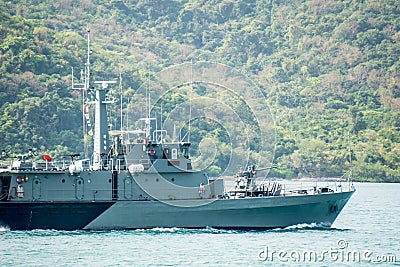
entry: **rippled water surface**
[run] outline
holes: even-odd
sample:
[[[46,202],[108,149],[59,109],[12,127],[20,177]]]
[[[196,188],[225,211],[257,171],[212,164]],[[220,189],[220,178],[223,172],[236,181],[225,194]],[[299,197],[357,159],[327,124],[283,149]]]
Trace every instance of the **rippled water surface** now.
[[[146,230],[112,231],[93,232],[89,231],[56,231],[52,230],[12,231],[0,227],[0,266],[278,266],[282,265],[311,266],[400,266],[400,184],[356,184],[356,192],[330,229],[319,225],[298,225],[282,229],[274,229],[266,231],[236,231],[209,229],[193,230],[174,228],[158,228]]]

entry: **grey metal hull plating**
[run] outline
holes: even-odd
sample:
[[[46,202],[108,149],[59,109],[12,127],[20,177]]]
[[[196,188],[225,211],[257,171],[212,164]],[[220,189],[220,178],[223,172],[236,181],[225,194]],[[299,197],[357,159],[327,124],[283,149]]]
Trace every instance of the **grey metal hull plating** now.
[[[90,230],[113,229],[134,229],[143,228],[166,227],[199,228],[208,227],[238,229],[259,229],[276,228],[305,223],[322,223],[330,226],[336,218],[354,192],[349,192],[298,196],[267,197],[263,198],[221,199],[207,204],[207,200],[179,200],[171,201],[167,204],[159,201],[118,201],[83,228]],[[184,206],[192,205],[192,207],[181,207]]]

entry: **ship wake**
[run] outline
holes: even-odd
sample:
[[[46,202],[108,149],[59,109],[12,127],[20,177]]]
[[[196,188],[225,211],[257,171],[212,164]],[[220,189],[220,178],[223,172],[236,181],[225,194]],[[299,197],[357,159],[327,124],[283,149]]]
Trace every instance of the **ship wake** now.
[[[10,228],[8,226],[0,225],[0,232],[10,231]]]
[[[275,228],[270,231],[283,232],[294,232],[306,230],[326,231],[347,231],[347,229],[342,229],[331,227],[331,225],[327,223],[301,223],[303,224],[298,224],[290,226],[283,228]]]

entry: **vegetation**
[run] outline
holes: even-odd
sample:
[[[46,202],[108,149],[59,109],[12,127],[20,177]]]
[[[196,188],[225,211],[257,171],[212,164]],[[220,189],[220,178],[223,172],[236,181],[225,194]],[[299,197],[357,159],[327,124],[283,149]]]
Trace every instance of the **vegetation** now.
[[[71,67],[81,67],[85,61],[86,29],[90,28],[94,53],[92,70],[95,77],[110,79],[122,74],[125,99],[129,99],[149,76],[169,66],[193,60],[220,62],[236,68],[256,81],[266,97],[275,120],[276,132],[276,145],[274,163],[280,166],[269,174],[285,178],[300,177],[340,177],[351,169],[355,179],[394,182],[400,182],[400,6],[395,0],[365,1],[304,0],[300,1],[278,0],[267,1],[263,0],[182,0],[136,1],[120,0],[103,1],[97,0],[61,0],[55,1],[17,0],[1,0],[0,5],[1,24],[0,32],[0,148],[12,154],[23,153],[31,147],[41,153],[50,153],[53,157],[83,150],[81,105],[80,92],[71,90]],[[218,125],[195,122],[192,127],[194,144],[200,145],[201,129],[217,140],[213,143],[223,152],[227,137]],[[208,170],[215,174],[219,173],[226,162],[222,152]],[[178,96],[171,96],[171,107],[182,101]]]

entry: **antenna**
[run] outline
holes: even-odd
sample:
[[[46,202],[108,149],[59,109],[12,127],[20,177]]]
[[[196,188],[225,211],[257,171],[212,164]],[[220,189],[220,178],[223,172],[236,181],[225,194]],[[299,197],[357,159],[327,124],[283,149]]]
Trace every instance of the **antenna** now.
[[[189,104],[190,102],[189,109],[189,115],[188,130],[188,141],[190,144],[190,137],[191,125],[192,109],[191,103],[191,99],[189,99]]]
[[[87,32],[87,55],[86,70],[86,74],[85,89],[89,89],[90,81],[90,75],[91,77],[90,68],[90,55],[92,54],[92,50],[90,48],[90,29],[88,29]]]
[[[160,117],[161,131],[163,128],[163,105],[161,101],[161,108]]]
[[[120,74],[119,80],[120,94],[120,129],[122,132],[123,116],[123,103],[122,86],[122,75],[120,71],[119,75]]]
[[[348,148],[349,156],[350,170],[348,180],[349,186],[350,184],[350,180],[352,176],[352,159],[351,150],[350,135],[350,131],[348,131]]]
[[[150,70],[148,70],[148,81],[147,79],[148,84],[147,88],[148,94],[147,98],[148,104],[148,118],[150,118],[150,114],[151,116],[150,111],[151,111],[150,108]]]
[[[173,133],[173,135],[172,140],[173,138],[172,142],[174,143],[176,140],[176,126],[174,122]]]
[[[190,143],[190,138],[191,126],[192,110],[191,102],[191,98],[189,96],[189,114],[188,131],[188,143]],[[191,59],[191,89],[193,92],[193,59]]]

